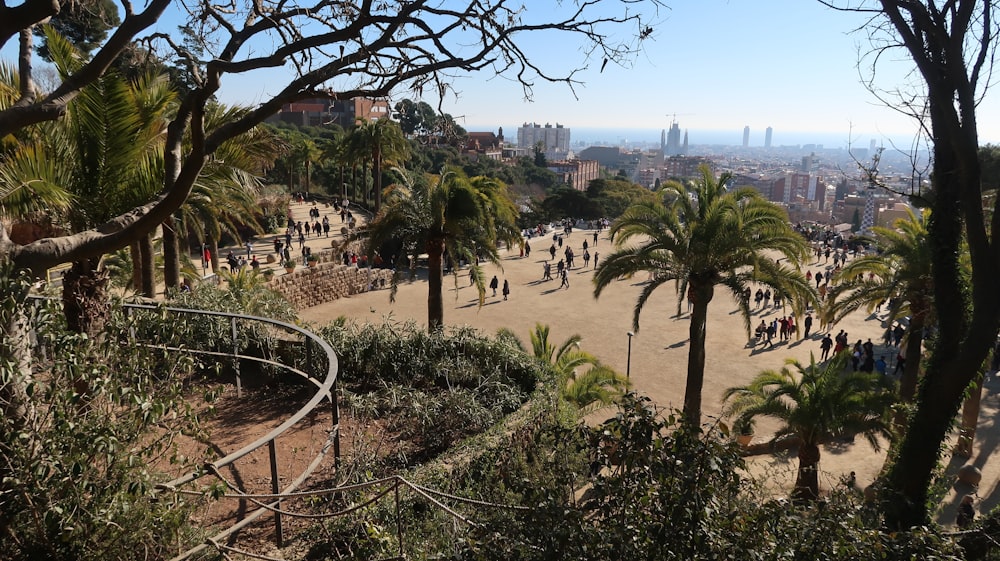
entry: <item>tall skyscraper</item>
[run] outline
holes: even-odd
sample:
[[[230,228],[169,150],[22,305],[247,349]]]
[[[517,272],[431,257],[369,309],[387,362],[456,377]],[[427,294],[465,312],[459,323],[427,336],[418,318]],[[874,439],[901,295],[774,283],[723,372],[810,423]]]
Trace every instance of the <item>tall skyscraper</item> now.
[[[667,134],[665,157],[666,157],[682,154],[681,139],[681,132],[677,122],[673,122]]]
[[[745,148],[749,146],[750,128],[749,126],[745,126],[743,132],[743,139],[742,146]]]
[[[772,137],[773,131],[772,127],[768,126],[765,133],[765,142],[764,144],[765,148],[771,148],[772,142]]]

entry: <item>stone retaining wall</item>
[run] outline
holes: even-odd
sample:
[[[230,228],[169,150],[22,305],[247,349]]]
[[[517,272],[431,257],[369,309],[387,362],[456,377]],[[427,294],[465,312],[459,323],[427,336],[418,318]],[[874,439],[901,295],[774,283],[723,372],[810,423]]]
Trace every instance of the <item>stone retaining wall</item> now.
[[[267,286],[282,294],[296,309],[306,308],[335,300],[339,298],[371,290],[386,288],[390,286],[392,271],[387,269],[362,269],[355,266],[346,266],[338,262],[322,262],[313,267],[298,266],[293,273],[288,274],[279,269]]]

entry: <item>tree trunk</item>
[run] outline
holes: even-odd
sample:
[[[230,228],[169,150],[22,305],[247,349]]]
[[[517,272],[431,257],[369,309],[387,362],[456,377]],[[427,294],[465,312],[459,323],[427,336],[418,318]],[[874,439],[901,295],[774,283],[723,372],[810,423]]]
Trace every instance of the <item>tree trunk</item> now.
[[[799,446],[797,455],[799,464],[792,498],[796,501],[812,501],[819,497],[818,468],[820,457],[820,450],[818,444],[807,444],[804,440]]]
[[[29,430],[34,424],[36,414],[35,401],[28,396],[28,389],[34,383],[31,341],[31,321],[26,310],[26,299],[30,292],[30,283],[20,283],[21,278],[16,275],[10,277],[1,282],[4,294],[0,294],[0,306],[3,310],[3,329],[4,337],[0,338],[0,355],[11,361],[10,378],[6,383],[0,384],[0,413],[7,419],[14,420],[14,430]],[[0,473],[4,473],[4,467],[0,466]]]
[[[77,333],[83,333],[95,338],[102,332],[110,314],[110,308],[107,293],[109,275],[105,269],[97,270],[99,258],[74,262],[63,278],[63,312],[69,329]]]
[[[311,189],[310,166],[310,160],[306,159],[304,163],[305,175],[305,191],[307,198]]]
[[[962,421],[958,440],[954,452],[955,455],[965,458],[969,458],[972,456],[973,448],[980,412],[981,399],[984,382],[984,377],[981,373],[970,387],[969,396],[965,399],[962,411]]]
[[[922,345],[924,325],[923,314],[913,314],[908,330],[905,335],[906,347],[904,357],[906,362],[900,380],[899,396],[902,401],[908,403],[913,401],[919,377],[920,364],[922,356]]]
[[[340,190],[341,200],[348,198],[347,197],[347,187],[345,181],[345,167],[343,164],[339,164],[339,170]]]
[[[152,241],[152,234],[147,234],[139,239],[139,245],[142,273],[142,280],[141,293],[144,297],[151,298],[155,297],[155,263],[153,246]]]
[[[957,162],[954,140],[942,139],[934,145],[935,172],[933,178],[935,193],[928,228],[934,276],[934,295],[938,326],[935,348],[925,365],[923,379],[917,388],[916,408],[899,448],[898,456],[887,474],[880,499],[887,527],[891,530],[904,530],[929,523],[928,490],[940,458],[942,443],[949,433],[965,392],[992,346],[996,336],[997,298],[990,292],[995,290],[995,263],[975,256],[985,251],[981,247],[974,251],[975,239],[968,237],[970,251],[973,255],[973,290],[975,297],[970,318],[966,314],[967,307],[966,292],[958,289],[965,284],[958,259],[964,252],[960,247],[963,231],[963,207],[960,203],[964,173],[975,168],[976,186],[975,205],[981,208],[977,162]]]
[[[701,425],[701,408],[706,354],[705,349],[707,314],[708,306],[714,295],[714,285],[711,281],[699,282],[691,282],[691,288],[694,300],[689,329],[689,350],[683,412],[685,420],[692,426],[697,427]]]
[[[433,332],[443,328],[443,275],[442,260],[444,249],[444,241],[437,239],[432,239],[427,243],[426,250],[428,257],[428,332]]]
[[[901,345],[905,345],[904,357],[905,365],[900,378],[899,398],[902,403],[913,403],[918,383],[923,349],[922,345],[924,325],[924,313],[915,313],[912,317],[907,332]],[[899,434],[904,434],[907,423],[907,417],[911,409],[907,408],[900,408],[894,418],[894,424]]]
[[[131,287],[137,294],[143,285],[142,278],[142,273],[140,251],[138,242],[133,242],[129,244],[130,255],[132,266]]]
[[[213,274],[218,274],[219,268],[219,259],[218,255],[219,251],[218,240],[219,239],[213,238],[209,240],[209,245],[211,256],[211,265]]]
[[[374,213],[377,214],[381,207],[382,198],[381,187],[382,180],[381,173],[381,156],[380,151],[376,150],[373,157],[373,183],[375,191]]]
[[[918,384],[916,406],[895,461],[887,474],[880,499],[887,529],[895,531],[928,524],[928,489],[940,457],[941,444],[949,432],[963,395],[995,341],[1000,313],[1000,296],[996,289],[1000,260],[995,236],[1000,235],[1000,215],[994,212],[987,225],[983,210],[976,111],[981,92],[977,91],[982,61],[967,59],[969,43],[978,39],[965,34],[976,26],[957,25],[948,17],[926,17],[926,5],[895,0],[881,0],[882,13],[896,30],[927,86],[927,114],[930,120],[921,125],[931,131],[934,164],[928,237],[931,255],[938,328],[934,351],[926,362],[922,382]],[[966,254],[972,263],[970,303],[959,259]],[[989,62],[993,47],[992,35],[984,35],[981,55]],[[967,18],[975,3],[960,2],[956,8]],[[960,247],[964,235],[966,247]]]
[[[172,216],[163,222],[162,229],[163,259],[164,263],[164,278],[165,290],[175,289],[179,287],[180,283],[180,260],[179,237],[177,230],[177,224]]]

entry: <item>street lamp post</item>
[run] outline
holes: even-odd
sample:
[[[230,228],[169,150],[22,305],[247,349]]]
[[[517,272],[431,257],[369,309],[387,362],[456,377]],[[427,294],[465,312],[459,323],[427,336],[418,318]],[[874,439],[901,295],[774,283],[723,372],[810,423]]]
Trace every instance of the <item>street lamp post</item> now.
[[[628,338],[627,364],[626,375],[627,379],[630,379],[630,368],[631,346],[632,338],[635,334],[631,331],[627,332]]]

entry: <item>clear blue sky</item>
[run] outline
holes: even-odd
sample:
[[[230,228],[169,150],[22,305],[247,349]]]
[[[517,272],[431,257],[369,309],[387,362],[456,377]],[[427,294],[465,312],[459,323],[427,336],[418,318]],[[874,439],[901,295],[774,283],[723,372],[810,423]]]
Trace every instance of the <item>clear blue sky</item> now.
[[[699,144],[699,132],[724,131],[739,145],[744,125],[751,128],[751,145],[762,145],[765,127],[773,127],[775,145],[822,142],[829,147],[851,141],[866,147],[871,139],[889,146],[890,139],[907,148],[917,132],[917,123],[880,103],[861,83],[867,67],[858,68],[860,56],[870,49],[865,33],[853,31],[865,23],[862,15],[832,11],[813,0],[666,0],[671,6],[657,15],[654,34],[628,69],[609,64],[601,74],[599,59],[576,77],[585,83],[576,89],[576,98],[566,85],[537,82],[532,103],[524,100],[520,85],[508,78],[480,74],[458,77],[452,82],[459,95],[446,97],[441,108],[470,130],[493,130],[502,125],[507,137],[513,137],[518,126],[526,122],[562,124],[573,129],[593,128],[657,130],[668,128],[675,115],[682,129],[691,131],[691,142]],[[542,35],[523,38],[526,53],[539,65],[557,74],[581,63],[580,46]],[[226,81],[218,97],[226,103],[251,104],[287,84],[287,77],[278,69]],[[1000,89],[987,96],[979,108],[980,141],[1000,143]],[[894,66],[882,65],[875,84],[888,91],[906,83],[911,64],[901,50]],[[549,18],[556,3],[552,0],[535,0],[527,4],[527,18]],[[168,18],[157,24],[156,31],[174,32],[178,19]],[[10,41],[1,53],[7,60],[14,61],[16,41]],[[393,102],[413,95],[401,91]],[[575,3],[563,0],[563,9]],[[437,99],[424,98],[436,107]]]
[[[775,145],[811,142],[805,131],[837,135],[845,144],[850,137],[865,147],[871,139],[888,144],[888,137],[907,144],[917,129],[915,122],[880,103],[863,85],[859,71],[859,56],[870,49],[865,33],[851,33],[865,21],[860,15],[833,11],[809,0],[673,0],[645,51],[628,70],[609,66],[600,74],[596,67],[582,76],[587,86],[577,89],[577,100],[564,85],[539,85],[533,103],[524,102],[517,87],[502,80],[463,79],[456,83],[462,97],[447,99],[443,108],[474,128],[494,123],[502,124],[509,137],[522,122],[557,123],[570,127],[668,128],[674,113],[682,129],[734,131],[733,145],[740,143],[743,126],[751,127],[751,145],[762,145],[765,127],[773,127]],[[1000,90],[995,90],[980,107],[979,125],[982,142],[1000,142]],[[883,64],[875,82],[884,90],[904,84],[911,65],[900,50],[895,67]],[[551,65],[545,46],[535,52],[540,61]]]

